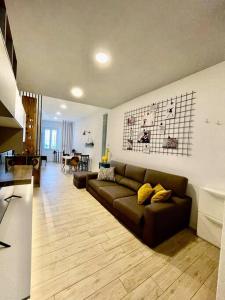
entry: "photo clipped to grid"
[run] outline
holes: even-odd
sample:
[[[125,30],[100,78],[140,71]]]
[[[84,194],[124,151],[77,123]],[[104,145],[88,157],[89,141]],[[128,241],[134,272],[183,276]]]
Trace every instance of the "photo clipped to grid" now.
[[[172,98],[154,103],[150,105],[132,110],[124,114],[123,146],[123,150],[144,152],[145,153],[158,153],[190,156],[192,143],[191,144],[194,113],[195,97],[196,92],[192,91],[191,93],[182,94]]]

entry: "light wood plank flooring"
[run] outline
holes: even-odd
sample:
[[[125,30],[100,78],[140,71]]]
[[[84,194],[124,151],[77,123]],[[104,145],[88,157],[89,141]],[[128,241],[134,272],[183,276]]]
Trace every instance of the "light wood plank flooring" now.
[[[85,189],[79,190],[72,185],[72,175],[64,175],[60,170],[60,166],[49,162],[47,168],[43,167],[41,188],[34,188],[33,221],[32,270],[32,283],[31,300],[48,300],[111,299],[117,300],[122,299],[128,300],[155,299],[176,299],[211,300],[215,299],[219,250],[215,247],[197,237],[189,230],[185,230],[179,233],[153,250],[144,245],[93,198]]]

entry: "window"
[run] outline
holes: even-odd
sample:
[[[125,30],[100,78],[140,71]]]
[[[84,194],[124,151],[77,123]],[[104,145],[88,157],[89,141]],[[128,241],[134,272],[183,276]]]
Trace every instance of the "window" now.
[[[49,149],[50,151],[50,149],[55,150],[57,147],[57,129],[45,129],[44,132],[44,147],[45,149]]]
[[[57,143],[57,130],[55,129],[54,128],[51,132],[51,149],[56,149]]]
[[[50,149],[50,129],[45,129],[44,134],[44,148],[46,149]]]

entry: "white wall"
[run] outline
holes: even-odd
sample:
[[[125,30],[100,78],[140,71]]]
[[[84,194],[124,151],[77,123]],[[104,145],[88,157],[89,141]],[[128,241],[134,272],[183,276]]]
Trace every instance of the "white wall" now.
[[[112,159],[163,171],[179,174],[185,176],[189,179],[188,194],[193,197],[193,203],[191,221],[191,226],[196,228],[197,219],[198,186],[211,186],[225,189],[225,62],[219,64],[192,75],[159,89],[132,100],[111,110],[109,115],[108,132],[108,142],[111,152]],[[126,151],[122,150],[123,125],[124,113],[129,110],[143,106],[178,95],[182,93],[191,92],[192,90],[197,92],[196,95],[195,115],[194,119],[192,155],[191,157],[185,157],[172,155],[158,154],[147,154],[131,151]],[[216,125],[217,120],[223,123],[220,126]],[[207,117],[210,123],[205,123]]]
[[[102,150],[102,134],[103,118],[103,114],[110,112],[108,111],[110,110],[100,108],[97,112],[87,117],[85,117],[75,121],[74,130],[74,148],[75,148],[77,152],[81,152],[83,154],[89,154],[91,159],[91,166],[90,166],[92,171],[97,171],[99,162],[101,160]],[[83,135],[84,130],[89,131],[91,132],[89,136],[93,139],[94,145],[94,147],[86,147],[85,145],[88,135]]]
[[[44,149],[44,129],[46,128],[53,129],[57,129],[57,146],[58,146],[56,150],[58,151],[62,151],[62,123],[63,122],[42,120],[41,140],[41,151],[42,155],[47,155],[48,157],[48,161],[53,161],[53,150],[51,149]]]

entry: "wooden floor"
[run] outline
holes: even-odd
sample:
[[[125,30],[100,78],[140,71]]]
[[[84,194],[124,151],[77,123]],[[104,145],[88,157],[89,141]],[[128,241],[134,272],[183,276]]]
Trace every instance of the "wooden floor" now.
[[[215,299],[219,250],[215,247],[197,237],[189,230],[185,230],[179,233],[153,250],[144,245],[127,230],[84,189],[79,191],[72,185],[72,176],[62,174],[59,165],[48,163],[47,168],[43,167],[41,189],[35,188],[34,193],[33,217],[32,278],[32,300],[91,299],[126,299],[138,300],[145,299],[207,300]]]

